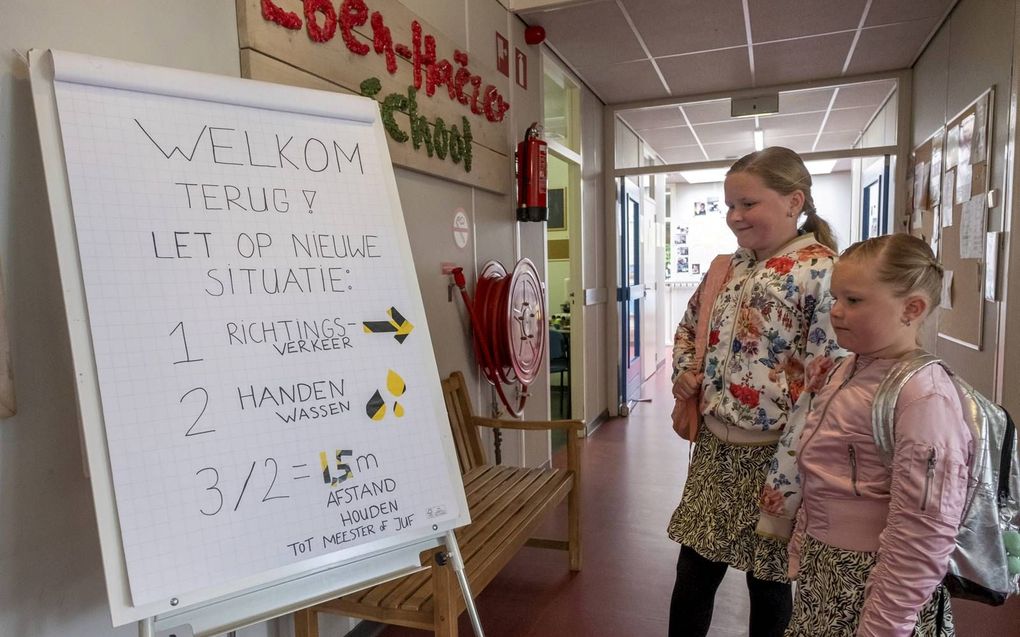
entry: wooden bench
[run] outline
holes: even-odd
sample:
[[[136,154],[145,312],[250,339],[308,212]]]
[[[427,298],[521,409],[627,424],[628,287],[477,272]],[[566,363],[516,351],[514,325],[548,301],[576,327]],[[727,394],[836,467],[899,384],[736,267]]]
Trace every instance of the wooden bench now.
[[[454,372],[442,385],[472,522],[456,532],[472,594],[476,597],[524,545],[567,550],[570,571],[579,571],[581,566],[580,493],[580,450],[576,432],[583,429],[582,421],[508,421],[474,416],[462,373]],[[457,635],[458,616],[466,609],[456,577],[449,563],[439,566],[434,555],[446,551],[442,548],[422,554],[422,571],[319,604],[295,613],[295,637],[319,637],[317,613],[324,612],[433,631],[436,636],[453,637]],[[565,429],[567,433],[568,469],[526,468],[486,464],[478,431],[480,427],[527,430]],[[535,529],[564,499],[568,500],[568,540],[530,538]]]

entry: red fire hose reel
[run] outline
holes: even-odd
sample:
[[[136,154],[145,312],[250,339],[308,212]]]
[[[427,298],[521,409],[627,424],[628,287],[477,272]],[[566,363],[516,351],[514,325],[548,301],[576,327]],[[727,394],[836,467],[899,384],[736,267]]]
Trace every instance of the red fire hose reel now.
[[[477,282],[474,302],[468,295],[462,267],[453,268],[452,273],[467,308],[473,328],[473,342],[476,360],[488,382],[494,386],[504,406],[513,417],[521,416],[528,395],[527,388],[536,378],[545,353],[546,329],[545,295],[535,265],[528,259],[521,259],[510,274],[500,262],[491,260],[483,266]],[[515,408],[504,393],[503,384],[521,384],[519,404]]]

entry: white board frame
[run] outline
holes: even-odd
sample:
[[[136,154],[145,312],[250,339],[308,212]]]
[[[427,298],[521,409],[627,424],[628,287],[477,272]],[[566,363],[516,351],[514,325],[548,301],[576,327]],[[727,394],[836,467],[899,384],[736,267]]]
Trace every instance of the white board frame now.
[[[419,552],[446,544],[447,532],[470,523],[464,488],[456,489],[460,517],[433,527],[434,535],[408,542],[398,536],[363,545],[364,551],[341,562],[331,553],[156,603],[132,605],[123,544],[121,538],[97,372],[54,87],[56,80],[287,112],[346,119],[373,125],[373,137],[384,166],[392,166],[376,102],[365,98],[223,76],[125,62],[54,50],[32,50],[29,54],[29,68],[63,295],[65,303],[81,428],[91,481],[112,620],[115,627],[138,620],[142,634],[188,623],[195,636],[217,634],[297,610],[330,598],[421,569]],[[463,484],[450,431],[440,427],[448,473],[454,485]],[[405,239],[399,247],[407,280],[417,281],[402,214],[395,214],[395,228]],[[434,357],[425,380],[435,390],[437,415],[447,422]],[[395,211],[401,211],[395,178],[391,169],[386,177],[386,194]],[[420,294],[412,310],[423,319],[415,327],[421,338],[431,341]]]

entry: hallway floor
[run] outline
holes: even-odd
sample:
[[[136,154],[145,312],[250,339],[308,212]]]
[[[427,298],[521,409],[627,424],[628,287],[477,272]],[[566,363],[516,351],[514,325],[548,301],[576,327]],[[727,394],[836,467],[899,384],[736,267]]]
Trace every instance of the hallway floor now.
[[[667,367],[661,368],[644,386],[645,397],[652,401],[639,403],[628,419],[618,418],[605,422],[583,444],[583,571],[570,574],[565,553],[525,547],[477,598],[478,612],[487,637],[653,637],[666,635],[668,608],[679,546],[665,536],[665,527],[682,491],[688,463],[688,443],[678,438],[668,425],[672,404]],[[747,634],[747,600],[743,573],[731,570],[722,584],[717,600],[712,637],[732,637]],[[542,529],[542,536],[565,536],[565,506],[555,517],[557,524]],[[420,637],[431,633],[392,626],[381,633],[385,637]],[[473,635],[466,612],[460,618],[460,634],[465,637]],[[554,460],[557,465],[566,463],[559,452]]]

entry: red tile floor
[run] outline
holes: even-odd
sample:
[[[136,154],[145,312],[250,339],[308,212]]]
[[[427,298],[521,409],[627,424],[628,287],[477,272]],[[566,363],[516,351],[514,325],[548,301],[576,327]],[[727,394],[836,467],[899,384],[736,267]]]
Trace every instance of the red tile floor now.
[[[674,434],[668,422],[672,403],[667,368],[661,368],[643,387],[644,396],[652,401],[639,403],[628,419],[616,418],[605,423],[583,442],[583,570],[578,574],[568,572],[566,553],[525,547],[477,598],[477,609],[487,637],[653,637],[666,636],[668,608],[678,547],[664,535],[668,519],[680,497],[688,463],[688,444]],[[954,602],[959,637],[1017,637],[1020,633],[1020,600],[1014,599],[1003,608],[993,609],[975,604]],[[745,637],[748,608],[743,574],[731,569],[718,592],[711,637]],[[565,537],[565,508],[540,534],[546,537]],[[432,633],[390,626],[380,634],[384,637],[423,637]],[[473,636],[467,613],[460,615],[460,636]],[[553,464],[564,465],[566,460],[556,453]]]

